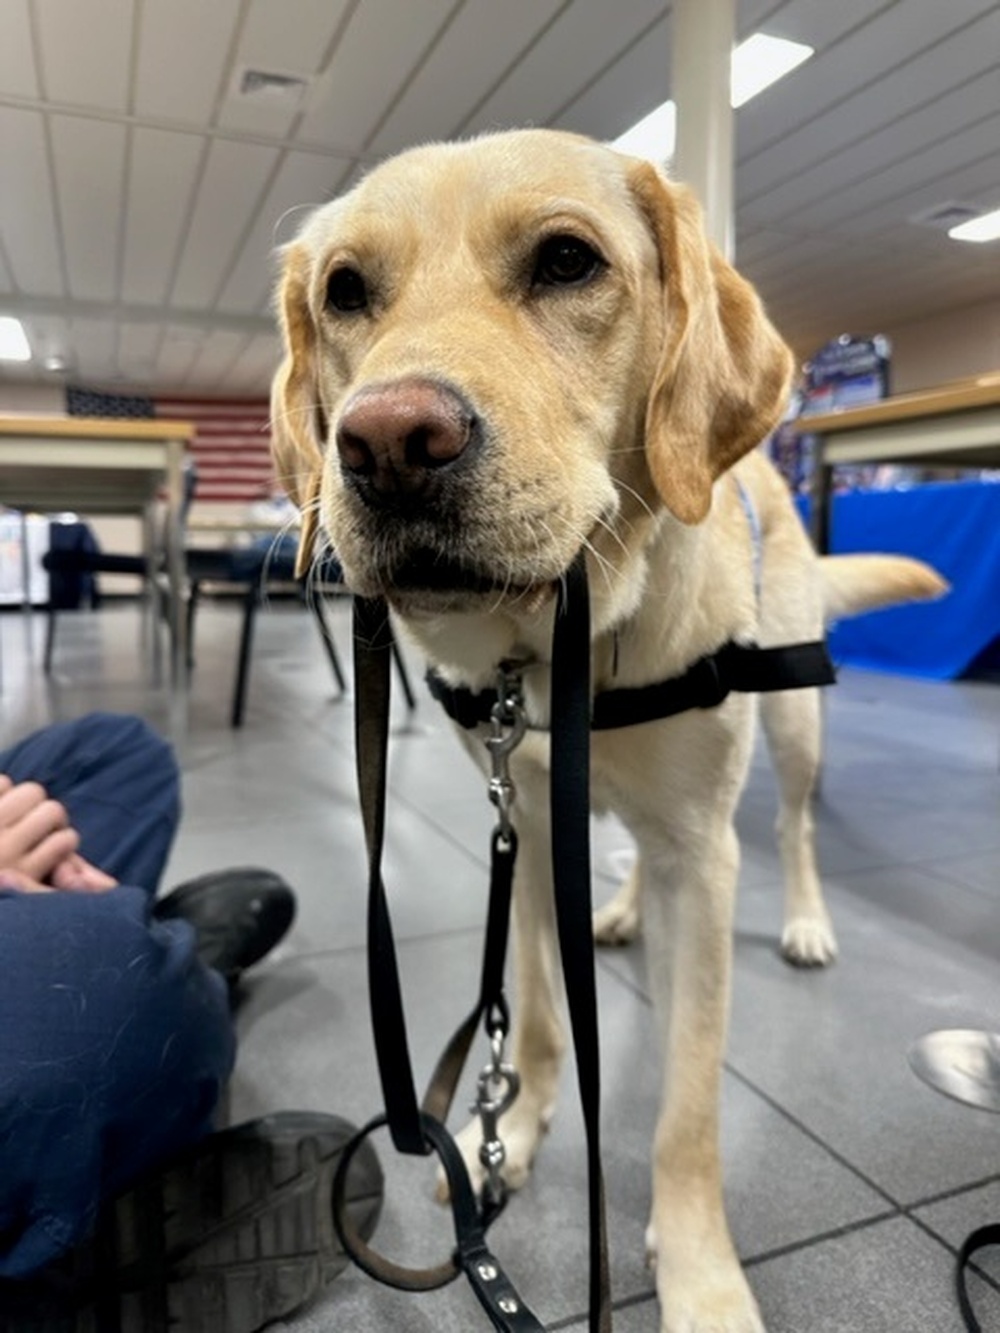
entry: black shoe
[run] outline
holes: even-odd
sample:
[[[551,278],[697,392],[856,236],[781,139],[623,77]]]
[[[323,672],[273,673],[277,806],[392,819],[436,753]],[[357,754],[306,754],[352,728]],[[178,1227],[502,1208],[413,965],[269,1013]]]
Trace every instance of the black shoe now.
[[[41,1277],[23,1282],[0,1282],[0,1329],[7,1333],[252,1333],[311,1302],[348,1263],[334,1228],[331,1204],[332,1182],[343,1147],[356,1131],[344,1119],[319,1113],[287,1111],[216,1133],[121,1195],[103,1210],[94,1239]],[[375,1151],[368,1140],[358,1150],[348,1174],[347,1207],[366,1240],[374,1230],[382,1205],[383,1177]]]
[[[295,916],[295,898],[290,888],[280,877],[269,871],[248,867],[209,873],[184,883],[154,903],[153,917],[161,920],[178,918],[188,921],[195,929],[198,955],[202,962],[222,973],[232,987],[242,972],[265,956],[285,935]]]

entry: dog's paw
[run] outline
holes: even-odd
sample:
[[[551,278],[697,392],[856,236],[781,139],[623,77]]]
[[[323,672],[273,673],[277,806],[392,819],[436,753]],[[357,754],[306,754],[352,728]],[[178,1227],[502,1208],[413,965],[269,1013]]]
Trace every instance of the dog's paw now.
[[[639,933],[640,923],[640,913],[637,900],[620,891],[614,898],[593,913],[593,929],[595,942],[599,945],[608,946],[621,946],[631,943]]]
[[[499,1133],[506,1153],[502,1173],[508,1190],[516,1191],[526,1183],[539,1145],[551,1121],[552,1111],[538,1113],[517,1101],[499,1120]],[[474,1192],[478,1195],[481,1191],[487,1174],[479,1155],[483,1140],[481,1123],[473,1119],[456,1137],[456,1142],[465,1162]],[[436,1189],[437,1200],[442,1203],[448,1202],[450,1191],[443,1171],[439,1171]]]
[[[832,926],[827,918],[797,917],[788,922],[784,928],[781,941],[781,951],[784,958],[794,965],[804,967],[824,967],[833,962],[837,956],[838,948]]]
[[[650,1226],[646,1234],[646,1254],[648,1266],[656,1273],[660,1308],[660,1333],[766,1333],[757,1305],[739,1263],[727,1244],[713,1259],[706,1251],[679,1264],[661,1263],[654,1228]]]

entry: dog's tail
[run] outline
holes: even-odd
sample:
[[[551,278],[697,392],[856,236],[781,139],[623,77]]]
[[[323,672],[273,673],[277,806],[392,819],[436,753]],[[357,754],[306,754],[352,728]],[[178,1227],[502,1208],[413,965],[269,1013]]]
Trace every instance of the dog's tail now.
[[[824,595],[824,617],[827,622],[904,602],[930,600],[940,597],[949,590],[949,585],[929,564],[907,557],[873,554],[824,556],[819,561]]]

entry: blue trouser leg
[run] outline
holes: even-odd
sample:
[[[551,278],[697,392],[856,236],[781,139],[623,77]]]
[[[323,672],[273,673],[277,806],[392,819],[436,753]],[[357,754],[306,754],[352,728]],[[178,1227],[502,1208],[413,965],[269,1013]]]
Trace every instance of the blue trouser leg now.
[[[24,1276],[45,1265],[87,1233],[100,1202],[166,1157],[205,1134],[234,1059],[234,1039],[224,982],[197,962],[192,931],[182,922],[152,922],[149,910],[179,817],[177,768],[170,748],[138,719],[100,714],[39,732],[0,756],[0,770],[18,781],[37,780],[67,807],[84,856],[119,879],[123,886],[100,894],[0,892],[0,1277]]]

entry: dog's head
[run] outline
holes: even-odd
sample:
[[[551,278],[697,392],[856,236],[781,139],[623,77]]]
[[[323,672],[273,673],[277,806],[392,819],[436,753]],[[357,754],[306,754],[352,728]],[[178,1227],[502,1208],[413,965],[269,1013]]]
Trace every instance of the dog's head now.
[[[714,480],[774,427],[784,406],[792,362],[752,289],[707,242],[695,198],[650,166],[579,137],[548,131],[516,131],[467,142],[416,148],[376,168],[350,194],[316,211],[284,253],[278,305],[286,353],[272,390],[274,449],[280,478],[303,510],[306,545],[318,519],[343,565],[348,584],[365,595],[384,593],[402,611],[538,606],[583,546],[611,562],[662,503],[684,524],[697,524],[708,512]]]

